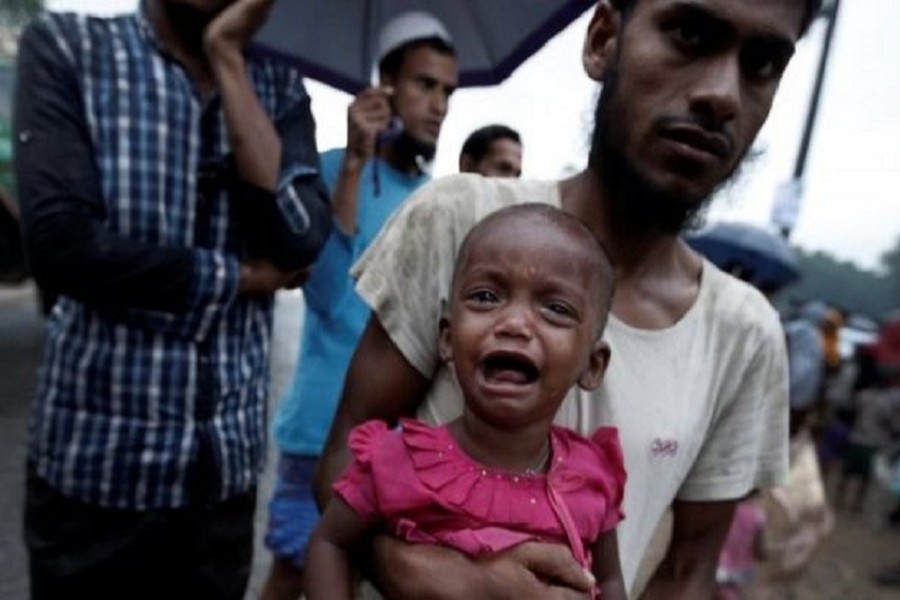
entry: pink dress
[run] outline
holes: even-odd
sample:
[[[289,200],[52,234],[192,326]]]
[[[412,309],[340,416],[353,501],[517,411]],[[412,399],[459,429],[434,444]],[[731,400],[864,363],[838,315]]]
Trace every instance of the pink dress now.
[[[586,569],[591,565],[590,547],[601,534],[615,528],[624,516],[621,507],[626,475],[616,428],[601,428],[589,439],[561,427],[551,428],[551,462],[547,474],[526,475],[493,470],[475,462],[459,448],[447,427],[433,427],[415,420],[401,420],[400,427],[391,431],[382,421],[369,421],[354,428],[348,441],[355,458],[343,476],[334,485],[335,492],[365,520],[386,524],[393,533],[408,542],[444,544],[472,556],[497,553],[529,540],[567,544]]]

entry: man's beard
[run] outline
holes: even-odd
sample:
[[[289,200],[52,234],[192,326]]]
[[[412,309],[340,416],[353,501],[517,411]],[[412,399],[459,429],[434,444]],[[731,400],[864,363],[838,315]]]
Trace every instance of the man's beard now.
[[[413,161],[418,157],[422,158],[426,162],[430,162],[434,159],[436,152],[436,146],[434,143],[422,141],[417,139],[412,136],[404,129],[399,135],[394,143],[394,147],[398,154]]]
[[[636,231],[656,231],[667,234],[677,234],[692,226],[699,224],[716,190],[727,183],[737,168],[733,169],[711,192],[701,195],[692,195],[663,187],[650,179],[624,151],[623,131],[629,118],[626,108],[626,99],[618,97],[619,69],[615,64],[610,69],[604,79],[603,86],[595,111],[595,126],[588,163],[594,172],[599,175],[608,195],[610,214],[615,224]]]

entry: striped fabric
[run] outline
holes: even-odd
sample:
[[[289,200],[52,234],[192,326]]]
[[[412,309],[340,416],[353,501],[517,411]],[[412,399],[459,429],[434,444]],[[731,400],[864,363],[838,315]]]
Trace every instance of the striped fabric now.
[[[237,295],[242,237],[221,180],[230,167],[227,132],[218,96],[202,98],[182,68],[161,49],[141,11],[109,19],[51,13],[35,26],[47,28],[58,47],[59,55],[77,75],[79,89],[72,94],[83,104],[86,126],[93,143],[107,211],[105,226],[121,236],[150,243],[193,248],[195,257],[190,311],[178,314],[130,309],[99,309],[62,297],[50,317],[37,398],[30,423],[30,457],[42,477],[64,494],[91,503],[113,508],[155,509],[223,499],[253,487],[264,457],[268,359],[272,314],[272,297]],[[308,100],[302,81],[294,70],[251,56],[249,63],[252,80],[265,110],[276,121]],[[289,222],[301,231],[310,222],[291,184],[293,178],[317,172],[317,164],[284,165],[277,200]]]

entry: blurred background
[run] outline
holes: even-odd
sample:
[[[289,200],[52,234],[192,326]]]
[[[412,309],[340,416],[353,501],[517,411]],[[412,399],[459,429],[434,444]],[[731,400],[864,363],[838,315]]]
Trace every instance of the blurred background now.
[[[879,342],[879,330],[900,318],[900,113],[900,38],[894,31],[900,19],[898,0],[854,0],[841,3],[837,19],[820,18],[800,43],[756,149],[737,179],[719,194],[708,215],[708,223],[742,223],[764,231],[786,245],[791,277],[773,299],[786,316],[814,303],[840,314],[837,340],[840,359],[849,366],[857,347]],[[32,396],[43,325],[39,294],[29,280],[19,244],[10,136],[17,36],[26,22],[44,9],[109,14],[134,10],[137,0],[1,0],[0,5],[0,448],[0,600],[20,600],[27,597],[27,576],[20,538],[21,488],[24,459],[24,419]],[[454,95],[432,169],[435,177],[455,172],[460,145],[472,130],[492,122],[506,123],[523,134],[525,178],[554,178],[583,169],[597,90],[580,69],[581,42],[590,15],[585,13],[498,86],[460,90]],[[900,598],[871,584],[871,572],[900,548],[900,536],[884,522],[891,500],[883,489],[875,485],[861,511],[836,510],[835,531],[825,539],[793,593],[795,598]],[[302,318],[302,296],[296,291],[279,295],[273,371],[273,397],[277,399],[293,366]],[[320,151],[345,144],[348,94],[310,80],[307,85],[312,97]],[[264,550],[257,554],[260,574],[267,564]],[[812,107],[815,118],[807,124]]]

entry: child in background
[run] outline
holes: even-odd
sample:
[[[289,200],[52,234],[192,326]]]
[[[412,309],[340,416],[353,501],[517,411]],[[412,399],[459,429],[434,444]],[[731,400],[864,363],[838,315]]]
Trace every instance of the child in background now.
[[[758,495],[754,493],[740,502],[737,506],[727,537],[720,554],[716,577],[717,587],[716,600],[739,600],[746,597],[747,588],[757,578],[758,564],[765,557],[764,546],[764,536],[765,514]]]
[[[604,599],[626,598],[614,531],[620,520],[625,477],[623,459],[616,429],[600,428],[590,439],[551,424],[558,408],[573,385],[592,390],[600,385],[611,352],[601,338],[610,307],[614,277],[608,256],[583,223],[548,205],[523,204],[492,213],[471,230],[459,250],[448,308],[440,324],[440,354],[452,365],[466,405],[462,417],[440,428],[405,419],[393,431],[381,421],[369,421],[352,430],[348,444],[355,458],[338,482],[308,548],[305,591],[309,600],[353,597],[349,550],[379,526],[409,542],[443,544],[475,557],[502,552],[531,539],[567,544],[581,564],[595,576],[596,588]]]

